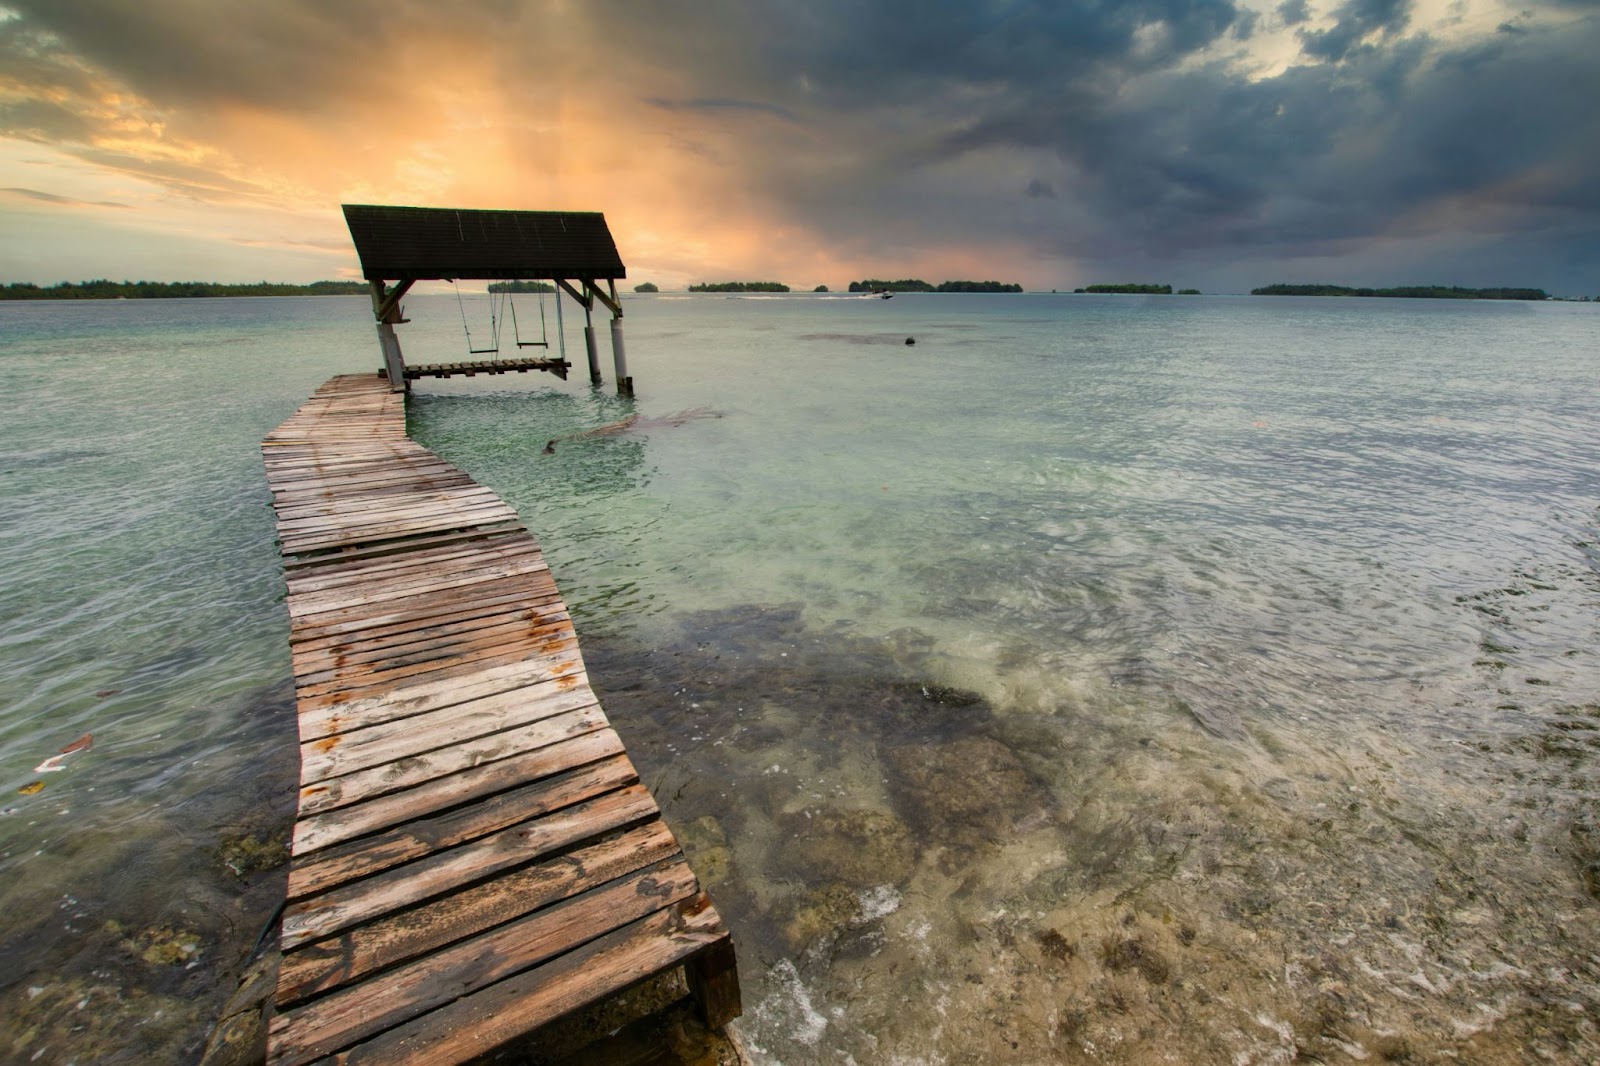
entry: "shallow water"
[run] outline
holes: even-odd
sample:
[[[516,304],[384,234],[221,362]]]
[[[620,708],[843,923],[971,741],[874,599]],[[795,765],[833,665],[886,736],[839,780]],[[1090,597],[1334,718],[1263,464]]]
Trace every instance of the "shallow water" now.
[[[657,298],[627,304],[636,405],[574,381],[504,378],[424,383],[409,409],[413,435],[504,495],[540,536],[580,628],[595,687],[735,931],[745,986],[747,1038],[764,1062],[1337,1061],[1347,1057],[1594,1060],[1600,1016],[1600,813],[1592,739],[1600,739],[1600,456],[1594,376],[1600,315],[1575,305],[1215,298],[905,296],[896,300]],[[0,353],[16,399],[0,437],[5,514],[0,743],[12,812],[1,819],[3,1011],[18,1047],[54,1062],[129,1046],[86,1021],[98,1008],[148,1021],[148,1047],[193,1051],[217,992],[282,892],[271,846],[286,831],[294,770],[281,590],[256,442],[326,376],[372,363],[365,301],[326,299],[0,306]],[[454,300],[417,297],[402,341],[415,361],[459,358]],[[29,769],[85,731],[96,740],[55,775]]]

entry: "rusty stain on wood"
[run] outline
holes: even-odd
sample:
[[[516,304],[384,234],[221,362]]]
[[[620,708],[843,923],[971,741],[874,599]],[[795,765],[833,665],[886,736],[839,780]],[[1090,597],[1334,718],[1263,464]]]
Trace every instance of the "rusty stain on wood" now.
[[[302,758],[298,817],[281,939],[284,953],[267,1061],[280,1066],[317,1060],[449,1063],[466,1061],[662,970],[682,965],[703,1013],[718,1028],[739,1013],[738,981],[731,940],[590,688],[571,619],[535,540],[498,496],[404,435],[404,398],[377,374],[334,377],[262,443],[285,568]]]

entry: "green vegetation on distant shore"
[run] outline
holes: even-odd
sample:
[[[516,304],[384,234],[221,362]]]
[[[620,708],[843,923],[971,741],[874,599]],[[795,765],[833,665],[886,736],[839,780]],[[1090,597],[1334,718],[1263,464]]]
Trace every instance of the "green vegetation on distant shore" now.
[[[689,286],[688,292],[731,292],[735,293],[746,292],[785,293],[790,291],[788,286],[778,282],[767,282],[763,281],[749,282],[730,281],[732,282],[704,283]]]
[[[635,293],[659,293],[659,288],[654,283],[648,282],[644,282],[634,286]]]
[[[1286,296],[1384,297],[1399,298],[1517,300],[1543,301],[1551,298],[1544,290],[1529,288],[1485,288],[1481,289],[1435,286],[1410,286],[1390,288],[1361,288],[1322,284],[1283,284],[1279,283],[1251,290],[1251,295]]]
[[[1127,283],[1123,284],[1094,284],[1073,291],[1080,293],[1103,294],[1107,293],[1118,294],[1144,294],[1167,295],[1172,294],[1173,290],[1170,284]]]
[[[936,286],[921,279],[903,279],[894,281],[870,279],[859,281],[852,281],[847,290],[855,293],[884,291],[895,292],[987,293],[1020,293],[1024,291],[1020,284],[1007,284],[992,280],[986,281],[956,280],[942,282]]]
[[[901,292],[936,292],[935,286],[921,279],[903,279],[896,281],[870,279],[861,281],[852,281],[848,287],[848,292],[874,292],[878,291]]]
[[[114,282],[104,279],[79,282],[62,282],[50,287],[18,282],[0,286],[0,299],[19,300],[149,299],[156,298],[235,297],[323,295],[366,295],[371,292],[367,283],[355,281],[319,281],[304,285],[263,282],[251,284],[235,284],[200,282],[168,282],[130,281]]]
[[[556,291],[555,287],[552,283],[537,281],[516,280],[489,283],[487,290],[491,293],[552,293]]]

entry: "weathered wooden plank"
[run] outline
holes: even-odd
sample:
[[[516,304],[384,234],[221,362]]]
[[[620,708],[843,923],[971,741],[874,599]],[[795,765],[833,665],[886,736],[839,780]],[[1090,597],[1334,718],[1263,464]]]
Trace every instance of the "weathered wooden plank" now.
[[[509,578],[495,583],[490,590],[467,585],[435,591],[424,600],[405,599],[371,605],[353,604],[343,608],[320,612],[297,619],[291,632],[291,642],[310,640],[364,630],[368,627],[402,623],[406,621],[451,613],[472,606],[492,606],[516,603],[539,604],[558,598],[556,587],[548,571],[535,571],[521,577]]]
[[[285,551],[296,554],[370,541],[394,539],[442,530],[515,520],[515,513],[505,506],[462,509],[407,521],[382,522],[303,533],[291,531],[280,534],[279,539]]]
[[[393,674],[402,667],[494,653],[501,648],[520,647],[533,654],[549,648],[554,640],[577,640],[570,621],[563,613],[554,617],[518,618],[497,625],[468,628],[461,631],[399,644],[380,645],[373,649],[349,648],[328,656],[302,655],[296,663],[297,684],[304,689],[325,683],[364,678],[380,670]]]
[[[285,937],[289,937],[291,918],[315,909],[322,923],[341,912],[337,900],[360,899],[379,913],[402,902],[414,902],[447,888],[535,857],[546,845],[541,842],[551,832],[580,833],[578,840],[647,816],[657,809],[647,790],[636,784],[637,774],[625,755],[617,755],[489,798],[462,809],[422,818],[363,839],[326,848],[291,864],[288,897],[299,902],[319,893],[317,901],[300,903],[285,912]],[[333,890],[366,878],[372,883],[353,886],[337,895]]]
[[[600,935],[691,897],[698,889],[692,872],[683,862],[670,860],[474,938],[277,1016],[272,1027],[279,1038],[273,1063],[309,1062],[548,960]]]
[[[430,613],[418,613],[379,625],[355,628],[348,632],[308,638],[290,643],[292,654],[333,654],[360,646],[376,647],[388,643],[403,643],[420,635],[432,633],[444,635],[456,629],[466,629],[503,619],[519,617],[531,620],[567,613],[559,596],[541,596],[531,600],[519,597],[512,602],[505,602],[483,603],[477,598],[466,600],[462,606],[445,605]]]
[[[331,685],[316,686],[297,693],[297,707],[301,714],[383,696],[400,689],[427,684],[447,684],[454,681],[467,682],[473,677],[493,669],[514,667],[526,669],[529,684],[573,676],[583,671],[583,662],[574,638],[553,642],[548,654],[532,656],[526,647],[515,645],[500,651],[414,665],[387,673],[374,672],[359,679],[351,679]]]
[[[301,701],[298,708],[298,721],[303,742],[475,700],[501,693],[548,683],[556,689],[574,689],[588,686],[582,671],[550,678],[548,664],[540,662],[516,662],[483,668],[470,675],[423,679],[378,695],[344,700],[329,698]]]
[[[472,606],[430,618],[406,620],[396,624],[357,630],[346,634],[299,642],[290,647],[297,670],[326,669],[346,660],[349,656],[378,649],[399,649],[428,641],[444,640],[518,622],[528,625],[548,625],[571,620],[560,599],[553,599],[547,602],[531,605],[517,603],[488,608]]]
[[[336,562],[345,562],[361,558],[374,558],[393,555],[446,544],[462,544],[486,540],[509,534],[526,534],[526,529],[518,522],[485,524],[458,530],[448,530],[416,536],[403,541],[393,541],[362,545],[349,545],[333,550],[296,556],[293,552],[284,556],[283,565],[288,573],[298,573]]]
[[[335,680],[307,685],[297,691],[297,703],[303,709],[320,706],[322,701],[349,701],[418,681],[465,677],[495,666],[521,664],[543,666],[543,672],[536,680],[552,679],[582,670],[582,662],[575,636],[569,631],[548,638],[535,645],[520,641],[453,654],[446,654],[384,669],[372,669]]]
[[[471,744],[448,747],[403,760],[400,775],[387,776],[394,763],[308,786],[315,796],[332,795],[337,800],[300,814],[293,835],[294,855],[305,858],[318,849],[401,825],[408,820],[436,813],[563,770],[626,753],[597,705],[548,720],[550,724],[537,723],[488,738],[505,749],[493,749],[494,758],[474,765],[460,765],[474,749]],[[358,776],[377,781],[351,779]]]
[[[343,1066],[455,1066],[478,1057],[595,1000],[673,966],[728,935],[708,898],[700,894],[599,938],[536,969],[516,975],[358,1044],[328,1060]]]
[[[341,498],[371,500],[417,492],[444,490],[477,484],[467,475],[460,471],[442,470],[436,473],[408,472],[402,475],[390,471],[380,476],[363,476],[332,478],[319,478],[314,481],[274,487],[272,491],[274,507],[281,505],[298,508]]]
[[[438,649],[482,642],[519,631],[539,638],[559,626],[572,627],[570,618],[557,602],[545,606],[498,613],[395,632],[353,634],[343,642],[323,647],[294,646],[291,653],[296,673],[308,676],[320,672],[356,668],[376,660],[419,654]]]
[[[385,916],[330,938],[301,946],[285,955],[279,972],[278,1005],[283,1007],[450,944],[679,854],[678,844],[663,822],[657,820],[401,913]]]
[[[492,491],[468,482],[462,486],[442,487],[423,487],[414,485],[373,494],[346,492],[333,496],[293,503],[282,499],[275,500],[275,511],[280,528],[331,518],[345,519],[366,514],[381,514],[402,517],[414,511],[490,501],[504,505]]]
[[[478,524],[482,521],[504,521],[516,514],[502,503],[480,503],[456,507],[443,505],[416,512],[379,513],[376,517],[362,515],[345,518],[334,517],[324,520],[279,524],[277,531],[280,541],[288,545],[303,547],[325,541],[335,543],[382,539],[428,530]]]
[[[596,704],[592,691],[585,687],[566,691],[552,689],[538,701],[497,697],[448,708],[430,714],[351,733],[344,733],[302,744],[302,787],[424,755],[452,746],[461,747],[462,755],[483,762],[540,746],[533,742],[544,733],[529,729],[536,723],[588,709]],[[347,786],[339,790],[347,802],[366,797]],[[389,775],[391,780],[404,776],[400,767]],[[568,722],[550,729],[564,729],[574,723]],[[522,730],[514,735],[501,735],[512,729]]]
[[[391,502],[384,499],[369,501],[342,499],[330,505],[312,505],[292,510],[281,509],[277,512],[276,527],[280,535],[289,534],[300,535],[328,529],[348,529],[363,525],[391,525],[429,518],[448,511],[462,512],[489,509],[508,511],[512,510],[493,493],[480,488],[440,490],[405,494]]]
[[[389,724],[398,727],[389,733],[377,733],[369,740],[360,734],[335,733],[321,741],[304,741],[302,752],[353,747],[356,753],[345,752],[336,764],[315,763],[302,769],[300,807],[302,817],[403,788],[499,758],[506,758],[534,748],[535,733],[512,732],[540,721],[598,705],[592,691],[585,685],[571,686],[543,685],[444,708],[431,721],[426,735],[419,735],[409,727],[418,718],[405,718]],[[487,712],[487,721],[481,724],[473,720],[480,708]],[[439,737],[450,737],[447,744],[428,748]],[[365,743],[345,744],[346,736],[357,737]]]
[[[435,570],[451,568],[473,569],[503,560],[543,555],[530,535],[506,535],[480,544],[446,544],[433,549],[420,549],[402,556],[334,561],[318,569],[287,575],[286,584],[292,596],[328,590],[387,576],[419,566]]]
[[[478,565],[379,573],[367,582],[307,592],[292,592],[287,604],[292,620],[315,621],[309,616],[324,615],[348,607],[355,607],[386,600],[425,596],[448,589],[499,581],[516,576],[547,573],[549,568],[541,553],[528,553],[487,559]]]

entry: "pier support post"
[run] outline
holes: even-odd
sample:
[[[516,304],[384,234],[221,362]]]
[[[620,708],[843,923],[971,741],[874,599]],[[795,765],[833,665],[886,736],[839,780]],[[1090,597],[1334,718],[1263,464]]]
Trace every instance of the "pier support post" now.
[[[621,318],[613,318],[610,323],[612,347],[618,395],[633,396],[633,384],[628,372]]]
[[[685,974],[690,991],[707,1027],[719,1032],[731,1021],[741,1015],[742,1007],[735,952],[731,938],[725,937],[700,951],[685,962]]]
[[[584,331],[590,375],[591,384],[597,386],[603,382],[599,366],[597,342],[595,330],[591,322],[585,325]]]
[[[599,365],[597,343],[592,320],[593,290],[590,283],[584,284],[585,337],[591,385],[597,386],[603,382]]]
[[[406,377],[403,357],[394,325],[404,321],[399,301],[412,286],[412,280],[402,279],[391,289],[387,289],[383,280],[369,280],[377,330],[384,361],[384,369],[391,391],[399,392],[409,391],[409,382]]]

